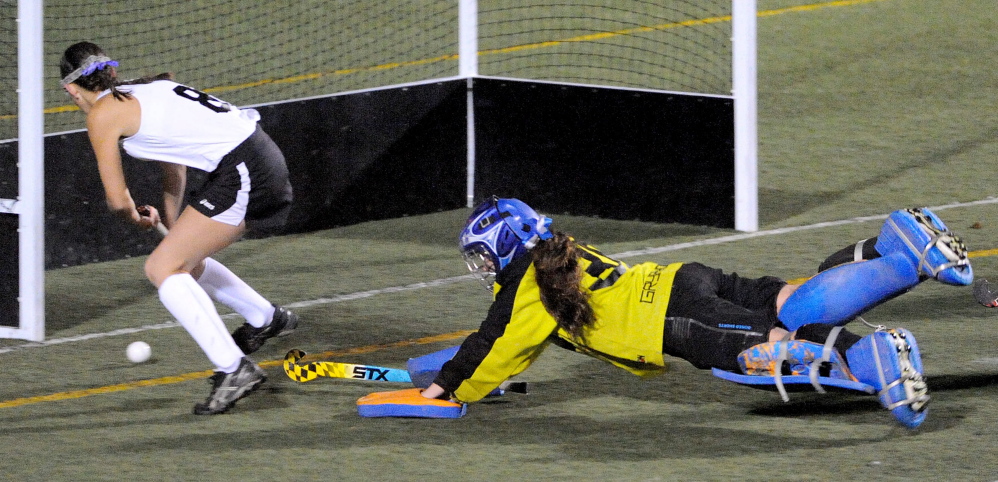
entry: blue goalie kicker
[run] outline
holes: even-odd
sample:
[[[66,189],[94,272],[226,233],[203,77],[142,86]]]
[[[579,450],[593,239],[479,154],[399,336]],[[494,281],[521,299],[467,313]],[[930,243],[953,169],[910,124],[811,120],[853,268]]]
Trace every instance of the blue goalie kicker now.
[[[968,258],[967,249],[960,238],[951,232],[941,220],[927,208],[916,209],[897,210],[889,216],[882,229],[876,245],[876,250],[881,253],[899,252],[905,254],[911,262],[915,264],[920,275],[936,279],[946,284],[965,286],[973,282],[973,271]]]
[[[832,347],[842,325],[859,318],[860,314],[928,279],[935,279],[946,284],[962,286],[973,283],[973,273],[964,244],[927,208],[894,211],[885,222],[875,244],[877,256],[823,271],[804,284],[788,298],[778,316],[791,332],[813,322],[835,326],[823,346],[804,340],[787,340],[764,343],[752,347],[739,354],[741,374],[714,368],[713,375],[741,384],[778,391],[786,402],[788,391],[814,390],[824,394],[826,388],[852,390],[875,395],[900,423],[910,428],[918,427],[926,419],[929,397],[918,346],[912,333],[905,328],[887,329],[882,326],[852,345],[841,354]]]
[[[888,409],[900,423],[910,428],[918,427],[927,417],[928,388],[922,373],[921,357],[914,336],[904,328],[889,329],[878,327],[878,331],[866,336],[847,350],[848,365],[830,343],[821,345],[807,341],[793,340],[770,342],[754,346],[739,354],[739,363],[745,375],[716,369],[712,372],[720,378],[753,387],[777,390],[785,401],[789,401],[788,391],[813,390],[824,394],[826,388],[856,391],[878,396],[881,405]]]

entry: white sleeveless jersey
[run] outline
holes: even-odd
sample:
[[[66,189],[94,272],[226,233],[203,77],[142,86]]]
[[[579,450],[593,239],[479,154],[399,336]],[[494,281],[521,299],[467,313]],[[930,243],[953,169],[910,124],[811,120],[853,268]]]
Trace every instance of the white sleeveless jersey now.
[[[139,159],[162,161],[183,165],[209,172],[214,171],[221,159],[246,139],[255,131],[259,115],[254,109],[240,109],[205,93],[171,81],[162,80],[145,84],[125,85],[118,88],[121,92],[129,92],[139,102],[141,110],[141,123],[137,133],[123,140],[123,147],[128,154]]]

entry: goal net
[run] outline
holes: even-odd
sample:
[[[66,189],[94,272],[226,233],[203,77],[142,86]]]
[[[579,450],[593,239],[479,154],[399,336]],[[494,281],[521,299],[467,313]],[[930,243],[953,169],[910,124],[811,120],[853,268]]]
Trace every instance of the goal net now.
[[[83,130],[84,117],[60,88],[58,63],[64,49],[76,41],[93,41],[119,62],[118,72],[123,79],[171,71],[178,80],[242,106],[256,106],[465,77],[471,59],[459,53],[468,51],[469,26],[474,50],[473,75],[616,88],[731,96],[733,88],[732,7],[741,0],[493,0],[477,2],[466,0],[282,0],[266,2],[255,0],[105,0],[47,0],[43,1],[42,82],[27,86],[18,84],[18,28],[19,0],[0,0],[0,83],[8,93],[30,88],[43,95],[43,133],[48,136]],[[19,96],[6,95],[0,99],[0,250],[24,252],[26,242],[17,243],[16,218],[25,214],[25,192],[45,187],[18,182],[18,144],[25,144],[24,132],[19,132]],[[18,300],[12,281],[19,278],[15,265],[0,264],[3,291],[0,309],[8,313]],[[40,313],[37,320],[0,319],[0,336],[33,337],[24,331],[4,332],[4,326],[44,323]]]
[[[244,0],[193,1],[133,0],[84,1],[80,0],[45,0],[44,5],[45,129],[48,133],[81,129],[82,117],[59,87],[58,61],[65,47],[82,40],[94,41],[121,63],[119,71],[125,78],[171,71],[178,80],[242,105],[269,103],[458,76],[459,6],[455,0],[395,0],[380,2],[361,0],[323,0],[264,2]],[[731,91],[731,0],[672,0],[642,1],[590,0],[552,1],[482,1],[477,7],[479,75],[673,91],[729,95]],[[0,83],[14,91],[17,79],[16,1],[0,1],[0,54]],[[16,96],[0,97],[0,139],[16,138]]]

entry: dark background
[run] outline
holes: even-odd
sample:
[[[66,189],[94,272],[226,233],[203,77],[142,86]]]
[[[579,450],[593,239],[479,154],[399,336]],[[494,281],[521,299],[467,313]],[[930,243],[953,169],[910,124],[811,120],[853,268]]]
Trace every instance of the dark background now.
[[[732,99],[665,93],[657,93],[491,79],[474,80],[476,140],[475,194],[479,198],[495,193],[501,196],[517,197],[546,212],[594,216],[602,218],[705,225],[734,228],[734,144],[733,103]]]

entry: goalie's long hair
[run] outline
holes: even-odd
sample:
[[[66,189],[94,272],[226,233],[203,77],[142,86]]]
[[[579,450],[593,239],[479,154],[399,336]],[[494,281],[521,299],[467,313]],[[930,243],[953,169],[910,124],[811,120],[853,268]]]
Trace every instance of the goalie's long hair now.
[[[578,261],[580,254],[575,241],[566,234],[554,230],[554,236],[550,239],[540,242],[530,251],[535,269],[537,283],[539,287],[541,300],[547,310],[556,320],[560,328],[566,331],[575,339],[580,340],[584,339],[584,329],[595,323],[595,315],[589,303],[589,295],[581,289],[581,281],[582,277]]]
[[[73,83],[88,91],[99,92],[108,90],[117,101],[132,97],[130,93],[119,91],[117,87],[123,85],[146,84],[158,80],[172,80],[174,76],[170,73],[163,73],[153,76],[146,76],[136,79],[124,81],[118,81],[112,67],[105,66],[88,75],[79,77]],[[67,48],[60,61],[60,68],[61,76],[64,77],[78,68],[89,57],[93,55],[106,55],[100,47],[90,42],[79,42]]]

